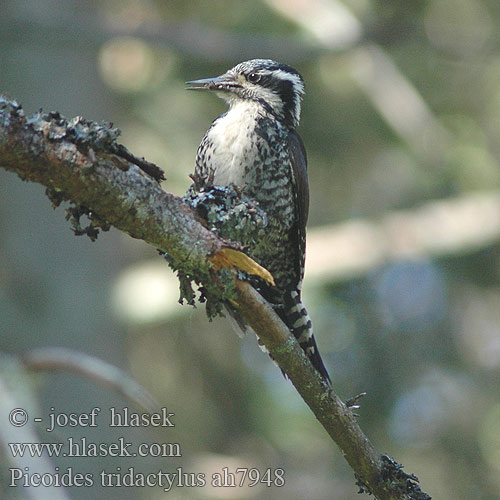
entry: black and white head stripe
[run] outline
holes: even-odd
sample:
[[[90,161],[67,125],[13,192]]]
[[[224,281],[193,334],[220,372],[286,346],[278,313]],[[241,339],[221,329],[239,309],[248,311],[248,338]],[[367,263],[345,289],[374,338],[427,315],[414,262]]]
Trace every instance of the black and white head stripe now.
[[[240,79],[241,85],[238,93],[240,98],[257,100],[271,109],[273,113],[291,127],[297,127],[300,119],[301,105],[301,100],[304,93],[304,82],[299,72],[290,66],[267,59],[256,59],[242,62],[227,72],[236,79]],[[246,81],[241,81],[242,76]]]

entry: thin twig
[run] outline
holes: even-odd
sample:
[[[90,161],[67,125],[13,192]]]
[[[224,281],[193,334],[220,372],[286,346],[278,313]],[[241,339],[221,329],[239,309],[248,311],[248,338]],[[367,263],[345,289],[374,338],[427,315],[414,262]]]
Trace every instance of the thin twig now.
[[[24,354],[21,359],[26,368],[33,371],[65,371],[74,373],[85,377],[111,389],[121,394],[143,409],[149,412],[154,412],[158,405],[152,395],[142,386],[120,369],[93,356],[61,347],[48,347],[30,351]]]

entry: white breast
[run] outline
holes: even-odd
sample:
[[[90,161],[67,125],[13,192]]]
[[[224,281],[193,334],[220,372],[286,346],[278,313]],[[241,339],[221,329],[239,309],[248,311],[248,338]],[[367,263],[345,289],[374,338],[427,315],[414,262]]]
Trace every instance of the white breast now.
[[[238,101],[228,110],[227,114],[215,122],[208,134],[213,146],[211,161],[214,171],[214,185],[224,186],[232,183],[243,188],[245,182],[245,167],[256,153],[254,142],[249,139],[255,127],[256,117],[258,110],[257,106],[252,101]]]

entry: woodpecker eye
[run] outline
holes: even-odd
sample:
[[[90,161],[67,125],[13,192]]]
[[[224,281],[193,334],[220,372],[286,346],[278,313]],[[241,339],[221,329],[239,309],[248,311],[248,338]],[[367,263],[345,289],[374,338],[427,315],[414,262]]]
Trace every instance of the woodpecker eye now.
[[[261,75],[257,73],[251,73],[247,76],[247,80],[252,83],[256,83],[261,79]]]

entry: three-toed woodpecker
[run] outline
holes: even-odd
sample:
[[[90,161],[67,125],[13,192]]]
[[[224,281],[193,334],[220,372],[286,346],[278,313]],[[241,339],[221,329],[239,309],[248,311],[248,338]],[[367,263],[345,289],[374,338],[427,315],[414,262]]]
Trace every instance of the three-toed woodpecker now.
[[[248,252],[251,257],[272,273],[276,287],[261,285],[257,289],[268,300],[297,339],[314,366],[325,380],[329,381],[329,377],[316,346],[311,321],[301,301],[301,290],[305,258],[305,229],[308,215],[309,199],[306,153],[301,139],[295,130],[299,123],[304,84],[301,75],[292,67],[267,59],[254,59],[239,64],[218,77],[187,82],[188,89],[213,91],[229,104],[228,111],[216,118],[206,133],[197,151],[193,189],[197,191],[215,186],[230,186],[257,202],[267,215],[265,234]],[[236,330],[249,331],[235,310],[229,309]]]

